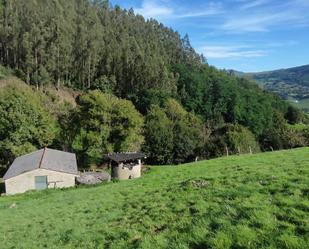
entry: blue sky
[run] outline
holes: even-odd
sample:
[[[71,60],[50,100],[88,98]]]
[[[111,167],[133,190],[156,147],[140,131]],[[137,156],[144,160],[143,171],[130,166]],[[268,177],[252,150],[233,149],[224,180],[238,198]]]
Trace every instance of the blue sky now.
[[[196,51],[205,55],[209,63],[219,68],[233,69],[248,72],[263,71],[309,64],[309,0],[223,0],[219,1],[183,0],[110,0],[111,4],[117,4],[126,9],[133,8],[135,12],[141,14],[146,18],[154,18],[183,35],[188,32],[192,45]]]

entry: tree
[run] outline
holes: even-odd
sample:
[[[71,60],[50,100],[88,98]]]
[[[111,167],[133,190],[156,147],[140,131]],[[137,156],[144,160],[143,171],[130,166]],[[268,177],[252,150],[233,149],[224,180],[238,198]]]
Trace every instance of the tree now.
[[[143,91],[140,95],[134,102],[140,112],[145,115],[150,109],[153,105],[156,105],[160,107],[163,107],[167,101],[167,100],[171,98],[171,94],[165,91],[161,90],[153,89],[148,89],[150,90]]]
[[[173,150],[174,160],[175,163],[181,163],[194,161],[199,156],[201,156],[201,151],[203,146],[206,141],[204,137],[203,130],[204,132],[203,124],[199,118],[188,112],[183,118],[178,120],[174,122],[173,130],[174,134],[174,141],[173,139],[174,146]]]
[[[285,142],[284,135],[285,134],[287,129],[286,125],[286,121],[283,116],[283,114],[278,111],[275,111],[272,116],[271,119],[272,117],[270,124],[266,127],[264,132],[260,137],[260,141],[261,147],[265,150],[277,150],[282,149],[286,146],[284,146]]]
[[[156,105],[152,106],[146,117],[145,140],[144,150],[149,158],[149,162],[157,164],[180,163],[192,161],[201,154],[201,150],[205,142],[203,122],[200,119],[191,113],[186,112],[180,104],[175,99],[168,99],[163,109]]]
[[[298,108],[291,106],[289,106],[286,113],[285,112],[285,117],[288,121],[290,124],[294,124],[299,123],[302,121],[303,117],[302,113]]]
[[[145,116],[154,104],[161,108],[172,125],[173,137],[173,148],[169,159],[155,160],[180,163],[193,160],[198,155],[212,156],[221,154],[221,143],[226,145],[225,137],[216,138],[222,133],[221,128],[233,124],[235,134],[249,138],[249,132],[235,126],[238,124],[248,129],[259,141],[263,149],[293,147],[301,144],[302,138],[293,140],[294,131],[286,129],[286,119],[291,124],[306,122],[306,116],[276,96],[261,89],[255,83],[208,65],[205,58],[193,49],[188,34],[182,38],[179,33],[153,19],[146,20],[131,9],[125,10],[118,6],[113,7],[107,0],[40,0],[19,1],[15,0],[0,1],[0,65],[9,68],[30,85],[43,92],[52,87],[61,90],[65,87],[83,92],[95,89],[132,101],[137,109]],[[73,110],[58,117],[61,129],[54,145],[63,148],[73,148],[78,152],[78,156],[86,165],[91,162],[100,163],[103,158],[103,153],[114,150],[137,149],[142,140],[140,135],[142,119],[131,104],[111,96],[98,94],[98,101],[91,94],[80,96],[77,112]],[[208,139],[209,130],[213,131],[213,149],[207,151],[200,146]],[[93,113],[88,114],[88,104]],[[70,124],[76,119],[75,127]]]
[[[0,59],[1,63],[18,71],[20,76],[28,83],[34,85],[38,88],[43,87],[47,84],[53,84],[58,88],[63,85],[81,89],[94,89],[93,82],[105,76],[109,79],[114,76],[118,87],[114,89],[118,96],[125,97],[139,93],[151,87],[168,91],[175,91],[174,75],[170,73],[168,65],[172,63],[186,60],[185,52],[179,34],[170,29],[164,27],[154,20],[147,22],[142,18],[134,14],[133,10],[125,11],[118,6],[113,7],[106,1],[69,0],[37,1],[33,0],[25,1],[10,1],[1,1],[0,10]],[[199,57],[191,46],[189,55]]]
[[[165,110],[166,114],[169,118],[173,124],[173,162],[178,163],[188,162],[194,160],[198,156],[204,141],[203,136],[203,124],[201,120],[193,114],[186,111],[177,101],[173,99],[169,99],[165,105]]]
[[[17,86],[8,86],[0,90],[0,156],[2,164],[6,165],[11,162],[16,157],[33,151],[52,144],[54,138],[56,133],[56,121],[51,116],[43,107],[37,94],[27,87]]]
[[[306,127],[308,128],[306,128],[302,131],[304,140],[305,141],[305,145],[308,146],[309,146],[309,126]]]
[[[101,163],[107,153],[115,151],[118,152],[122,151],[139,150],[143,140],[142,136],[143,118],[136,110],[131,102],[119,99],[112,95],[104,94],[97,90],[95,90],[80,96],[77,100],[77,110],[72,119],[75,134],[72,145],[73,150],[77,153],[81,165],[87,166],[93,163],[97,164]]]
[[[241,154],[250,153],[250,152],[255,153],[260,151],[260,147],[258,141],[254,135],[249,129],[238,124],[224,124],[224,125],[213,130],[210,136],[208,143],[205,144],[205,157],[210,158],[223,156],[229,154],[229,155],[241,153]]]
[[[239,153],[251,153],[249,152],[255,153],[260,152],[260,148],[258,143],[253,133],[245,127],[242,126],[238,124],[233,125],[229,124],[226,128],[225,139],[227,148],[229,149],[230,153],[234,154]]]
[[[144,121],[142,116],[135,108],[131,101],[121,99],[113,98],[111,103],[112,107],[112,116],[111,123],[112,131],[110,135],[109,141],[113,144],[114,151],[136,151],[140,150],[143,141],[142,130],[144,123]]]
[[[143,150],[146,154],[148,162],[152,164],[167,164],[172,163],[173,155],[173,126],[172,122],[168,118],[163,109],[156,105],[153,105],[146,116],[144,137],[145,135],[145,142],[143,146]]]

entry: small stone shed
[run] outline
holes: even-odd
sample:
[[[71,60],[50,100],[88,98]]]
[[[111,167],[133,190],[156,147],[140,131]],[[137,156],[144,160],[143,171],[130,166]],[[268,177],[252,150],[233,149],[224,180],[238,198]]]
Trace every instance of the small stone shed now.
[[[6,192],[9,195],[18,193],[22,193],[26,191],[35,189],[39,190],[49,188],[57,188],[70,187],[75,185],[75,179],[78,175],[77,163],[75,154],[70,153],[46,148],[16,158],[4,176]]]
[[[111,161],[112,173],[111,173],[113,178],[121,180],[132,179],[137,178],[141,176],[141,170],[142,164],[141,159],[145,158],[144,154],[140,152],[128,152],[124,153],[112,153],[107,155],[107,156]]]

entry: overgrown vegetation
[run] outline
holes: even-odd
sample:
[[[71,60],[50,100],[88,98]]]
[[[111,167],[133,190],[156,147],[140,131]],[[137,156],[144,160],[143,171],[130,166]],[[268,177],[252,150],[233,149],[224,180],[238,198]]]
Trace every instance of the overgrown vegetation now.
[[[143,117],[138,113],[133,105],[130,101],[120,99],[108,94],[103,94],[99,91],[92,91],[87,94],[80,96],[77,101],[77,111],[72,114],[70,128],[65,126],[64,131],[70,134],[72,138],[72,148],[79,156],[79,161],[82,165],[99,164],[107,153],[115,151],[138,151],[143,141],[142,131],[143,123]]]
[[[180,163],[188,161],[192,161],[200,154],[208,135],[205,131],[206,130],[201,119],[183,109],[183,108],[177,101],[170,99],[165,102],[165,106],[162,108],[156,105],[152,105],[146,117],[145,132],[145,143],[143,149],[151,162],[157,164],[176,163]]]
[[[0,165],[6,165],[16,157],[22,154],[31,152],[37,148],[46,146],[52,143],[56,135],[56,120],[51,115],[43,106],[38,95],[34,94],[32,90],[25,86],[12,85],[0,91]]]
[[[309,247],[309,225],[308,221],[309,205],[308,197],[309,176],[308,147],[293,150],[242,156],[234,156],[179,166],[152,167],[142,178],[131,181],[116,182],[98,186],[63,190],[50,190],[0,198],[0,234],[1,248],[127,248],[172,248],[214,248],[218,249],[241,248],[258,248],[303,249]]]

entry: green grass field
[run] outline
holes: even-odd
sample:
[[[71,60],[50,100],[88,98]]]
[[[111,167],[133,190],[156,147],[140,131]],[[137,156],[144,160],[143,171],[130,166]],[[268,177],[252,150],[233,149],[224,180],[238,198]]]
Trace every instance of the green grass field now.
[[[308,113],[309,113],[309,99],[303,99],[296,103],[295,101],[290,101],[288,102],[292,104],[292,105],[301,109]]]
[[[23,248],[27,249],[42,248],[176,248],[200,249],[205,248],[239,249],[244,248],[290,248],[309,249],[309,147],[293,150],[252,155],[234,156],[178,166],[153,167],[142,178],[130,181],[114,182],[93,187],[74,188],[65,190],[50,190],[0,198],[0,248]]]

